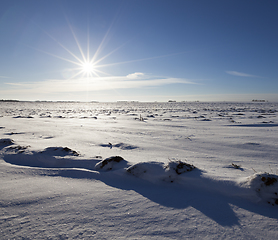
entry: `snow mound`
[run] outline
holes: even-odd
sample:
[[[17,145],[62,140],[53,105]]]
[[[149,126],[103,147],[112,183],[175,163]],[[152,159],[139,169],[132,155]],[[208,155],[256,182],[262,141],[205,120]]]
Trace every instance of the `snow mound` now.
[[[227,168],[243,171],[245,171],[243,167],[240,165],[236,163],[232,163],[229,165],[223,166],[223,168]]]
[[[39,153],[44,153],[53,155],[54,156],[65,156],[69,155],[74,156],[79,156],[80,154],[78,152],[67,147],[50,147],[46,148],[42,151]]]
[[[120,143],[116,144],[109,143],[107,144],[100,144],[101,147],[108,147],[112,149],[114,147],[124,150],[130,150],[138,148],[137,146],[132,145],[124,143]]]
[[[181,161],[171,161],[166,165],[161,162],[144,162],[138,163],[129,167],[126,171],[131,174],[137,177],[153,182],[161,181],[172,182],[177,179],[178,175],[179,175],[186,172],[191,171],[197,167],[194,166]]]
[[[258,173],[248,178],[248,183],[251,189],[253,189],[257,194],[261,200],[270,204],[274,206],[274,205],[278,205],[278,175],[266,173]]]
[[[112,146],[119,148],[123,150],[129,150],[139,148],[136,146],[124,143],[119,143]]]
[[[5,149],[11,152],[19,153],[23,153],[29,146],[30,148],[29,144],[28,146],[25,146],[15,145],[15,143],[12,139],[8,138],[2,138],[4,139],[0,139],[0,149]]]
[[[104,170],[108,171],[113,169],[113,170],[126,167],[127,165],[127,161],[125,161],[122,157],[118,156],[112,156],[110,157],[105,159],[96,164],[95,167],[96,170]]]
[[[4,139],[0,139],[0,146],[8,146],[14,144],[14,141],[12,139],[8,138],[2,138]]]
[[[13,145],[14,146],[9,146],[7,149],[10,151],[14,151],[16,153],[21,153],[26,152],[24,151],[30,147],[29,145],[27,146]]]
[[[95,165],[99,161],[95,159],[87,159],[79,158],[80,154],[73,150],[67,147],[50,147],[46,148],[42,151],[32,151],[28,148],[31,146],[22,146],[13,144],[15,145],[5,146],[2,151],[4,161],[11,164],[21,166],[35,167],[46,168],[77,168],[82,169],[93,170]]]
[[[192,165],[185,162],[183,162],[179,160],[180,161],[171,161],[165,166],[165,170],[172,173],[172,174],[175,173],[179,175],[186,172],[191,171],[196,168],[196,167]]]

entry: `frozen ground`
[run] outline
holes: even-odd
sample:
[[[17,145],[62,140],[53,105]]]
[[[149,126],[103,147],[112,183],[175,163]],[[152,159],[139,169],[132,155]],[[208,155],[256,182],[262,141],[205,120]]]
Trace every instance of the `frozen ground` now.
[[[82,103],[0,102],[0,210],[1,239],[251,239],[278,239],[278,170],[277,166],[278,152],[278,103]]]

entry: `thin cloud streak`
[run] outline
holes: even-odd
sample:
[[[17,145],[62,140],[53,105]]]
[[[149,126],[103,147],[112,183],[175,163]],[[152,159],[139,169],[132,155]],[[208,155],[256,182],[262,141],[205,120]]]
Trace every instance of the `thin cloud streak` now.
[[[156,59],[172,56],[183,54],[187,52],[188,51],[185,51],[181,52],[175,53],[163,55],[152,57],[145,58],[133,60],[126,61],[120,62],[111,63],[100,65],[98,65],[98,67],[102,67],[113,66],[117,65],[130,63],[143,61]]]
[[[252,75],[251,74],[243,73],[235,71],[226,71],[227,74],[235,76],[244,77],[253,77],[260,78],[260,76]]]
[[[173,84],[197,84],[192,81],[187,79],[179,78],[163,77],[159,77],[147,76],[142,73],[138,73],[129,74],[126,76],[97,77],[92,78],[66,79],[61,80],[57,79],[51,79],[43,81],[37,82],[13,83],[5,83],[11,86],[11,88],[6,90],[1,91],[3,93],[8,91],[13,93],[17,92],[19,93],[21,92],[36,93],[40,92],[45,93],[57,93],[76,92],[97,91],[117,89],[131,89],[149,87],[156,87],[164,85]]]

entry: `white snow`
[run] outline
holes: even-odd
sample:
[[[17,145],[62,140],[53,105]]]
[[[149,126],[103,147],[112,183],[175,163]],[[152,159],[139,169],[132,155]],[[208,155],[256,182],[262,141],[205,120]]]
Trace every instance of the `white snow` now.
[[[278,171],[277,166],[278,150],[278,103],[142,103],[136,102],[102,103],[30,102],[0,102],[0,209],[1,239],[278,239]]]

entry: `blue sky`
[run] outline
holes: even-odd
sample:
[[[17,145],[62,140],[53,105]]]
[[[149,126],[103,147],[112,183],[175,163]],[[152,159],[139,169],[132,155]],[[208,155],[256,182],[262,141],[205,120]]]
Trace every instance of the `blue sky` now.
[[[108,101],[126,100],[145,101],[166,101],[170,100],[185,101],[250,101],[254,99],[264,99],[270,101],[278,101],[278,1],[274,0],[144,0],[78,0],[25,0],[2,0],[0,11],[0,99],[39,100]]]

